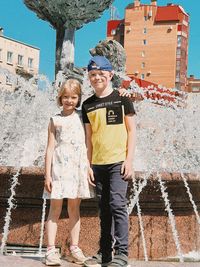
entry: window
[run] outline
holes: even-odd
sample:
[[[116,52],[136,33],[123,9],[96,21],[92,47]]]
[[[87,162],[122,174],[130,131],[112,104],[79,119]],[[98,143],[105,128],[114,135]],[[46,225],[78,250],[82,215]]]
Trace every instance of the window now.
[[[147,44],[147,40],[145,38],[143,41],[143,45],[146,45]]]
[[[13,57],[13,53],[9,51],[7,53],[7,63],[13,64],[12,63]]]
[[[177,38],[177,46],[180,47],[181,45],[182,38],[183,37],[179,36]]]
[[[18,64],[19,66],[23,66],[23,56],[22,55],[18,55]]]
[[[181,52],[181,58],[184,59],[186,58],[186,51],[182,49]]]
[[[176,82],[175,85],[176,89],[181,90],[181,86],[180,83]]]
[[[146,77],[145,76],[144,74],[141,74],[141,78],[142,80]]]
[[[28,58],[28,68],[33,68],[33,59],[32,58]]]
[[[176,58],[179,59],[181,58],[181,49],[179,48],[177,48],[176,53]]]
[[[180,82],[180,71],[176,71],[176,82]]]
[[[11,79],[9,75],[6,75],[6,84],[8,85],[12,85]]]
[[[181,63],[179,59],[177,62],[176,60],[176,70],[180,70]]]
[[[112,29],[111,32],[112,37],[113,36],[116,35],[116,29]]]
[[[200,91],[200,87],[196,86],[198,87],[195,86],[192,86],[192,91],[195,92],[199,92]]]
[[[147,28],[144,28],[143,31],[144,34],[148,33],[147,32]]]
[[[145,57],[145,51],[142,51],[141,54],[142,57]]]
[[[145,62],[142,62],[141,64],[141,68],[145,68]]]
[[[181,55],[181,49],[179,48],[177,48],[177,53],[175,54],[180,55]]]

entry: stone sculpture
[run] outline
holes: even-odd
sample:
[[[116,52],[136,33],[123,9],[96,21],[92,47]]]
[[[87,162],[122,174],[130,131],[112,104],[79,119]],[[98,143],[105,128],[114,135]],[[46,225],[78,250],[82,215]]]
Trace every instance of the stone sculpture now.
[[[103,0],[99,1],[89,0],[45,0],[24,0],[24,4],[31,10],[36,13],[39,18],[43,20],[48,21],[51,25],[56,31],[56,60],[55,75],[60,71],[64,71],[67,69],[73,69],[74,65],[74,39],[75,31],[81,28],[85,24],[95,20],[101,16],[104,10],[108,8],[114,0]]]

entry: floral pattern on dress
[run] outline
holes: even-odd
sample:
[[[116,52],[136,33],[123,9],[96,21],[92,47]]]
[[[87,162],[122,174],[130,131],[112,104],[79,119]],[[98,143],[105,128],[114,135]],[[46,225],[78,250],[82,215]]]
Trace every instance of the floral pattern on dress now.
[[[52,164],[52,191],[50,195],[45,189],[43,196],[45,198],[58,199],[69,198],[73,199],[78,198],[89,198],[94,197],[94,193],[93,188],[89,185],[87,177],[88,172],[87,151],[85,143],[85,137],[83,125],[81,121],[80,117],[77,111],[68,116],[63,116],[59,113],[51,118],[55,128],[55,134],[56,144],[53,155]]]

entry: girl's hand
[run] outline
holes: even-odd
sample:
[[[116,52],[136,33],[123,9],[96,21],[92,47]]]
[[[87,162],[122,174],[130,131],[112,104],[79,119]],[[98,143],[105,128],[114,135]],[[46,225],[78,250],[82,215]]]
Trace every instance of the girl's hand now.
[[[89,184],[95,187],[96,186],[94,182],[95,181],[93,171],[91,167],[89,165],[88,170],[88,180]]]
[[[126,159],[123,163],[121,169],[121,173],[124,177],[124,180],[132,179],[133,175],[133,172],[132,161]]]
[[[122,96],[123,96],[131,98],[131,94],[124,88],[119,88],[118,91],[119,91],[119,95]]]
[[[51,193],[52,189],[52,178],[50,177],[46,177],[44,182],[44,186],[47,192]]]

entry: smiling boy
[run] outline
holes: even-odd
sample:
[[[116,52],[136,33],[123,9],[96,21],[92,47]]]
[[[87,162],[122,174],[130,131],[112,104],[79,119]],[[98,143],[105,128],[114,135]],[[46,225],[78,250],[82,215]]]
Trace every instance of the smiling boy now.
[[[106,266],[110,267],[115,266],[128,266],[128,224],[127,201],[126,197],[128,181],[127,180],[132,177],[132,165],[134,156],[136,132],[135,121],[135,112],[133,104],[129,98],[120,96],[118,91],[113,89],[111,81],[114,73],[112,66],[108,59],[103,56],[95,56],[89,61],[88,68],[88,76],[95,93],[83,103],[82,108],[83,121],[85,125],[86,135],[86,141],[88,152],[88,157],[94,172],[94,179],[90,178],[89,182],[96,187],[96,192],[99,200],[101,233],[100,240],[100,249],[102,256],[100,264],[93,258],[84,263],[85,266]],[[114,248],[114,256],[112,259],[112,236],[111,227],[113,220],[114,236],[115,241]]]

